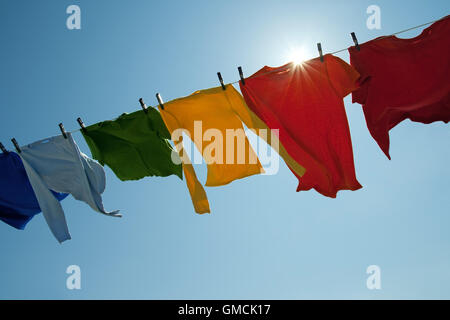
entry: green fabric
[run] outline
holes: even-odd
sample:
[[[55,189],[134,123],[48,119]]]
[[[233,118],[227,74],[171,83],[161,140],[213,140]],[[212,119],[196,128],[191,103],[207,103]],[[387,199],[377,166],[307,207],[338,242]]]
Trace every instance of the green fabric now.
[[[152,108],[148,108],[146,113],[141,110],[129,114],[125,113],[115,120],[102,122],[86,127],[86,130],[82,130],[83,135],[91,151],[93,157],[103,165],[107,164],[121,181],[130,180],[137,180],[147,176],[160,176],[165,177],[174,174],[182,179],[182,166],[180,161],[176,165],[172,160],[171,154],[174,152],[174,156],[180,160],[178,154],[172,148],[168,140],[171,138],[170,134],[163,121],[158,111]]]

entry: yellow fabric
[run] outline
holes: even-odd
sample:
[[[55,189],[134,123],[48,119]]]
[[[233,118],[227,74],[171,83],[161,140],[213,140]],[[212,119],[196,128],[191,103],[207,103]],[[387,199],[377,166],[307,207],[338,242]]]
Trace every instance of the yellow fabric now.
[[[230,91],[229,95],[233,100],[232,107],[241,120],[247,127],[247,128],[251,129],[270,146],[278,146],[278,150],[276,150],[280,156],[290,168],[293,171],[300,177],[302,177],[306,171],[306,169],[294,160],[287,152],[282,144],[278,139],[277,135],[270,134],[270,130],[264,122],[253,112],[249,109],[245,102],[243,98],[232,85],[227,85],[225,90]],[[262,129],[268,134],[262,134],[261,128]]]
[[[206,213],[210,213],[210,208],[208,199],[205,191],[198,179],[188,156],[186,155],[182,146],[182,135],[179,141],[175,141],[175,145],[183,164],[183,171],[185,179],[196,213],[202,214]]]
[[[175,130],[182,129],[191,138],[207,164],[207,177],[206,186],[218,186],[225,185],[235,180],[264,172],[260,163],[245,134],[243,138],[245,145],[245,161],[239,161],[238,157],[239,153],[238,144],[234,140],[233,149],[229,148],[227,153],[227,130],[244,130],[242,123],[235,111],[247,108],[241,96],[232,86],[228,85],[226,91],[220,87],[197,91],[186,97],[173,100],[164,104],[164,109],[159,108],[162,117],[173,138],[183,163],[185,178],[195,209],[197,213],[209,212],[209,206],[205,191],[198,180],[189,158],[185,153],[180,143],[181,139],[175,139],[173,134]],[[222,135],[222,148],[218,148],[211,152],[212,157],[207,156],[211,146],[218,141],[214,136],[210,141],[205,141],[204,136],[210,129]],[[202,132],[194,131],[194,121],[201,121]],[[213,160],[215,155],[222,159],[221,163]],[[228,156],[232,162],[227,161]]]

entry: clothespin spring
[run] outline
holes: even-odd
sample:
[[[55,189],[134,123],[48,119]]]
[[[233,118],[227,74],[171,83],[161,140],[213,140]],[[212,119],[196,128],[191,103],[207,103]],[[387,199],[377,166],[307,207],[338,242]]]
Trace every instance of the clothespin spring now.
[[[317,43],[317,47],[319,52],[320,57],[320,61],[323,62],[324,62],[324,58],[323,56],[321,43]]]
[[[358,41],[354,32],[352,32],[351,35],[353,41],[357,50],[360,51],[360,47]]]
[[[160,106],[162,110],[164,110],[164,106],[163,101],[160,94],[158,93],[156,93],[156,97],[158,101],[159,105]]]
[[[66,132],[64,127],[62,123],[59,123],[59,127],[62,134],[65,139],[67,139],[67,132]]]
[[[223,90],[226,90],[226,88],[224,84],[223,79],[220,72],[217,72],[217,75],[218,77]]]
[[[9,153],[8,152],[2,143],[0,141],[0,149],[3,153],[7,154],[5,153]]]
[[[86,130],[86,128],[81,118],[79,118],[81,117],[77,118],[77,121],[83,132],[84,131]]]
[[[148,113],[147,107],[142,98],[141,99],[140,97],[139,102],[141,106],[141,107],[145,113]]]
[[[242,67],[240,66],[239,65],[238,70],[239,74],[242,84],[245,85],[245,80],[243,74]]]
[[[16,149],[18,153],[21,153],[21,150],[15,138],[12,138],[11,140]]]

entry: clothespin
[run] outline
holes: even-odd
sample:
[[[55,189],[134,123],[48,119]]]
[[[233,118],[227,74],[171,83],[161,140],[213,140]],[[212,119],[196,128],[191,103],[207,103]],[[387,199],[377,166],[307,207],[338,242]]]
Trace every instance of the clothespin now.
[[[67,134],[64,127],[62,123],[59,123],[59,127],[61,132],[65,139],[67,139]]]
[[[160,107],[161,107],[162,110],[164,110],[164,106],[163,101],[159,93],[157,93],[156,96],[157,99]]]
[[[81,118],[79,118],[81,117],[77,118],[77,121],[83,131],[87,130],[86,129],[86,128]]]
[[[217,72],[217,75],[218,77],[223,90],[226,90],[226,87],[224,86],[223,79],[220,72]]]
[[[321,62],[325,61],[324,60],[324,57],[323,56],[321,43],[317,43],[317,47],[319,52]]]
[[[9,153],[8,152],[2,143],[0,141],[0,149],[3,153],[7,154],[5,153]]]
[[[15,138],[12,138],[11,140],[15,147],[18,153],[21,153],[21,150]]]
[[[240,66],[239,65],[238,70],[239,74],[242,84],[245,85],[245,80],[243,74],[242,67]]]
[[[358,41],[354,32],[352,32],[351,35],[352,38],[354,43],[357,50],[360,51],[360,47]]]
[[[147,107],[145,103],[144,104],[142,97],[141,99],[140,97],[139,102],[142,108],[145,113],[148,113]]]

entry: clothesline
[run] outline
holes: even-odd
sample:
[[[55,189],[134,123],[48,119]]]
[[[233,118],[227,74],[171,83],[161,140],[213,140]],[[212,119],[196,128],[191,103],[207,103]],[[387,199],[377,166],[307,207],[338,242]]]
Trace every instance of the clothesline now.
[[[413,30],[427,25],[431,24],[440,20],[444,18],[441,18],[430,22],[429,22],[416,26],[403,30],[399,31],[389,35],[379,37],[379,39],[381,39],[399,34]],[[349,48],[345,48],[331,53],[329,54],[336,54],[347,50]]]
[[[168,177],[174,175],[184,181],[196,214],[211,213],[208,197],[203,185],[197,177],[193,164],[207,163],[206,187],[224,186],[234,181],[278,169],[278,157],[272,166],[274,150],[298,180],[296,191],[314,190],[326,197],[335,198],[340,190],[355,191],[363,187],[357,179],[350,130],[343,99],[351,93],[353,102],[361,105],[370,134],[389,160],[389,131],[406,119],[425,124],[439,121],[450,123],[449,95],[450,15],[442,19],[394,33],[398,34],[432,23],[419,36],[408,39],[400,39],[393,36],[383,36],[364,43],[361,49],[354,33],[350,34],[355,45],[348,48],[350,64],[333,54],[327,54],[325,64],[321,44],[317,45],[320,57],[309,60],[298,67],[292,62],[273,68],[264,67],[245,80],[239,66],[239,90],[229,83],[225,86],[219,72],[218,76],[221,86],[200,90],[193,94],[165,103],[156,95],[160,108],[147,107],[140,98],[141,110],[123,114],[111,121],[102,121],[86,128],[81,118],[77,119],[92,158],[82,153],[70,133],[59,123],[62,134],[34,142],[21,148],[15,139],[11,139],[17,151],[0,153],[0,220],[20,230],[37,214],[41,212],[55,237],[60,243],[71,238],[60,201],[70,193],[76,199],[84,202],[97,212],[112,216],[120,216],[118,211],[106,211],[101,198],[107,183],[103,166],[108,166],[121,181],[139,180],[148,177]],[[244,126],[255,133],[273,149],[267,159],[267,150],[253,149],[244,130]],[[184,149],[182,135],[187,134],[202,156],[198,159],[190,155],[191,151]],[[267,135],[269,130],[279,131],[274,134]],[[258,159],[259,155],[264,156],[264,162]]]
[[[396,32],[389,35],[379,37],[379,39],[380,39],[392,36],[403,33],[422,27],[436,22],[445,18],[445,17],[438,19],[425,23]],[[329,54],[333,55],[347,50],[349,48],[347,47],[343,49],[342,49],[329,53]],[[68,132],[72,133],[78,132],[82,129],[80,128]],[[240,80],[235,81],[228,84],[235,84],[239,83]],[[258,75],[260,76],[265,75],[271,73],[269,72],[265,73],[262,73]]]
[[[389,35],[379,37],[379,39],[380,39],[403,33],[409,31],[425,26],[431,24],[440,20],[444,18],[441,18],[436,20],[419,25],[403,30],[399,31]],[[347,50],[349,48],[347,47],[343,49],[342,49],[329,53],[329,54],[333,55]],[[262,73],[258,76],[266,75],[264,74],[269,74],[270,72],[266,73]],[[230,83],[233,84],[239,83],[240,80],[237,81]]]

